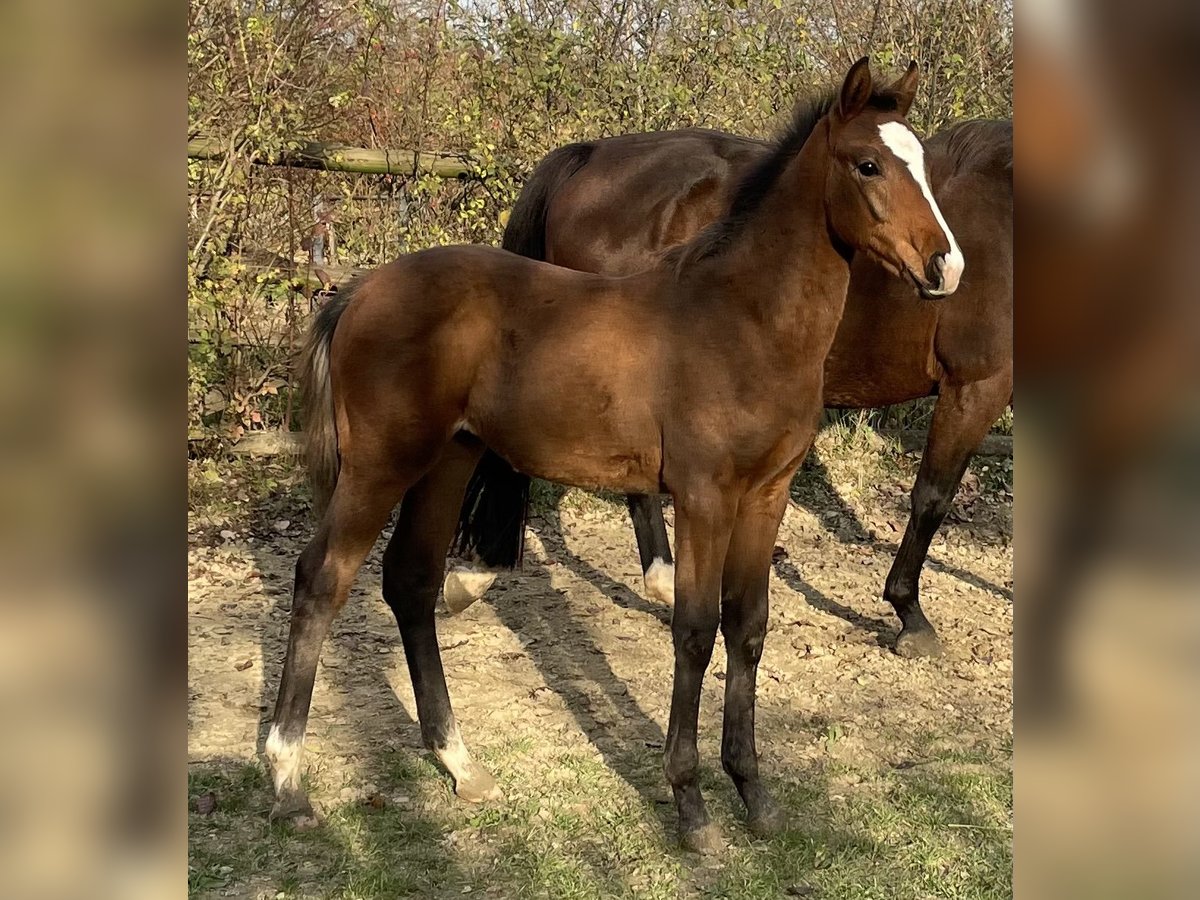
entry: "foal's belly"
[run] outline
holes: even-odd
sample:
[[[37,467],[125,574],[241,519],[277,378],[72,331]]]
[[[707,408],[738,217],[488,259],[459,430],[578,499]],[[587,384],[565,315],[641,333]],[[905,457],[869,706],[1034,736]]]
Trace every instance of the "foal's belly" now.
[[[589,379],[582,385],[580,372],[559,370],[543,377],[514,379],[492,393],[490,402],[475,404],[469,415],[468,428],[521,472],[556,482],[588,488],[602,488],[627,492],[651,493],[660,491],[662,462],[661,427],[654,410],[654,393],[649,385],[616,384],[610,379]]]
[[[515,419],[506,426],[484,428],[480,438],[522,473],[559,483],[592,489],[605,489],[631,493],[654,493],[660,490],[662,465],[661,442],[656,434],[647,429],[642,433],[613,432],[582,420],[572,418],[521,425]]]
[[[584,447],[577,445],[538,447],[527,444],[495,449],[519,471],[554,482],[590,489],[605,489],[627,493],[656,493],[660,491],[661,453],[651,449]]]

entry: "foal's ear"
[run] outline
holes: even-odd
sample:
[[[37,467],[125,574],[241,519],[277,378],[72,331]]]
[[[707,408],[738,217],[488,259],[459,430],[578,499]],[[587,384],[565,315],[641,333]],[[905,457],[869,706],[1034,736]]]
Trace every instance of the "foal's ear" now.
[[[864,55],[850,70],[846,77],[840,92],[838,108],[839,115],[842,120],[847,120],[861,113],[871,98],[873,86],[868,57]]]
[[[920,74],[918,64],[912,60],[905,74],[888,88],[888,92],[896,96],[897,100],[897,109],[901,116],[907,116],[915,98]]]

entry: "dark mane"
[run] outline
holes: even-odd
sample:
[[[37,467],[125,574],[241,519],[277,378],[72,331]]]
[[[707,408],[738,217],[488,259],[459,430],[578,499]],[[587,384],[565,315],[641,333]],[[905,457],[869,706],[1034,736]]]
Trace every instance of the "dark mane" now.
[[[788,126],[772,141],[772,152],[744,176],[735,189],[728,213],[704,229],[688,242],[669,249],[663,256],[664,263],[680,272],[695,263],[723,252],[742,231],[792,160],[800,151],[823,117],[829,113],[838,99],[839,89],[830,87],[815,96],[798,100]],[[876,89],[868,103],[870,108],[888,111],[897,109],[899,100],[896,94],[885,89]]]
[[[935,182],[941,180],[939,176],[970,172],[991,174],[1011,178],[1013,163],[1013,121],[1009,120],[970,120],[955,124],[930,138],[926,143]]]

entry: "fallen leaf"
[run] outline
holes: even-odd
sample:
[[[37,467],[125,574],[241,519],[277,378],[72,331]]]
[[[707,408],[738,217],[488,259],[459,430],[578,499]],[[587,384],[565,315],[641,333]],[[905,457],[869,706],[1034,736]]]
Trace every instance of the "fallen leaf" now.
[[[386,801],[384,797],[377,793],[372,793],[363,800],[364,805],[370,808],[378,810],[384,809],[386,805]]]
[[[804,882],[798,882],[798,883],[788,886],[784,892],[789,896],[795,896],[800,897],[813,896],[817,893],[817,889],[813,886]]]

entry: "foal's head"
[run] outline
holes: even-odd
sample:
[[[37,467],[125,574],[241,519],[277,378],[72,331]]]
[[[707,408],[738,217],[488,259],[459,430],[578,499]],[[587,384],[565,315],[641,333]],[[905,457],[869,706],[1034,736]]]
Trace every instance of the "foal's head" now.
[[[904,118],[912,104],[919,76],[915,62],[895,84],[878,89],[873,83],[868,61],[865,57],[851,68],[829,113],[829,151],[831,163],[826,182],[826,206],[829,223],[837,237],[856,250],[865,251],[895,275],[910,278],[924,298],[946,297],[957,289],[964,266],[963,255],[930,190],[922,144]]]

